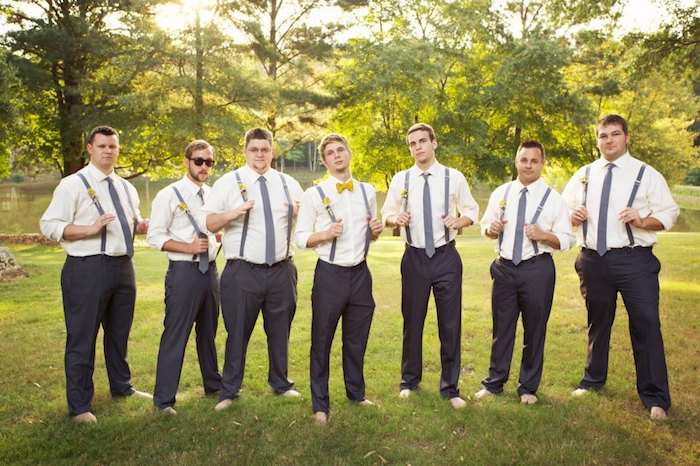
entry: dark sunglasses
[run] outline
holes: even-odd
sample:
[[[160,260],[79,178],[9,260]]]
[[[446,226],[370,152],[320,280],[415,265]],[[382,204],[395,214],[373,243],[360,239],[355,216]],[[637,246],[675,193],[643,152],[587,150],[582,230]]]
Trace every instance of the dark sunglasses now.
[[[206,164],[208,167],[212,167],[215,165],[215,161],[212,159],[205,159],[200,157],[192,158],[188,157],[188,159],[193,161],[196,166],[202,166],[202,164]]]

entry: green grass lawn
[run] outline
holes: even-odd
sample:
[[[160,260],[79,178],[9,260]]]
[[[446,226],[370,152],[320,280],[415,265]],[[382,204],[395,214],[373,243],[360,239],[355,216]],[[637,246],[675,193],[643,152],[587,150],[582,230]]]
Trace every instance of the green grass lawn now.
[[[339,328],[333,349],[331,371],[331,419],[326,427],[313,424],[309,391],[310,293],[316,256],[312,251],[298,251],[299,300],[290,343],[290,375],[303,397],[288,399],[273,395],[267,383],[267,351],[260,318],[250,343],[242,395],[228,411],[214,412],[215,399],[203,397],[193,338],[188,346],[175,417],[161,416],[147,399],[110,400],[99,334],[96,362],[94,412],[100,421],[94,426],[79,425],[68,418],[64,390],[63,353],[65,334],[59,280],[64,254],[60,248],[12,246],[18,261],[29,270],[29,278],[0,285],[0,463],[5,464],[347,464],[573,464],[698,464],[700,460],[700,296],[699,233],[664,233],[655,251],[661,260],[661,310],[673,403],[668,423],[652,423],[636,394],[633,362],[625,309],[619,308],[613,332],[608,385],[599,393],[572,400],[570,395],[581,375],[586,354],[586,315],[573,266],[576,250],[556,256],[558,281],[547,341],[544,372],[537,406],[521,406],[516,391],[520,352],[516,347],[510,380],[503,395],[480,401],[472,400],[481,379],[487,375],[491,333],[489,265],[493,257],[493,244],[476,235],[475,228],[457,239],[464,266],[463,298],[462,373],[460,385],[468,407],[456,412],[439,396],[439,346],[434,308],[431,303],[424,339],[424,375],[421,389],[407,401],[398,399],[402,329],[399,264],[403,246],[399,239],[385,235],[372,247],[369,259],[377,305],[366,357],[367,397],[377,405],[363,408],[346,400],[342,381]],[[129,351],[134,386],[152,392],[163,316],[163,279],[167,262],[164,254],[141,245],[135,255],[138,295]],[[226,333],[222,322],[217,341],[221,364]]]

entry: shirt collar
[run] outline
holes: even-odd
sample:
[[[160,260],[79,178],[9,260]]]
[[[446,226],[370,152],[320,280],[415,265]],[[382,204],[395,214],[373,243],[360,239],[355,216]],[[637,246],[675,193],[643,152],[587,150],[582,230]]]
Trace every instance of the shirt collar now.
[[[355,182],[353,177],[351,176],[346,182],[342,181],[335,177],[331,175],[329,175],[328,179],[332,184],[339,183],[345,183],[351,181]]]
[[[602,156],[594,162],[600,168],[606,167],[609,163],[613,163],[613,165],[619,168],[624,168],[631,159],[631,155],[627,152],[621,156],[613,162],[610,162]]]
[[[265,177],[266,181],[269,183],[275,170],[270,167],[266,172],[261,175],[246,164],[241,169],[248,179],[252,182],[258,181],[259,177],[261,176]]]
[[[412,173],[412,177],[420,177],[424,173],[428,173],[432,176],[437,176],[440,172],[444,171],[441,164],[435,159],[434,163],[426,170],[424,171],[415,164],[411,167]]]
[[[87,166],[87,170],[92,177],[99,182],[103,182],[106,178],[110,177],[114,183],[116,176],[114,169],[110,174],[106,175],[100,170],[91,162]]]
[[[193,182],[186,174],[181,180],[182,185],[188,190],[192,193],[196,194],[200,191],[200,186]],[[205,188],[203,184],[201,188]]]
[[[528,193],[533,194],[540,192],[544,184],[544,183],[541,177],[536,180],[536,181],[532,183],[527,186],[524,186],[517,177],[513,182],[513,190],[516,192],[520,192],[525,187],[528,189]]]

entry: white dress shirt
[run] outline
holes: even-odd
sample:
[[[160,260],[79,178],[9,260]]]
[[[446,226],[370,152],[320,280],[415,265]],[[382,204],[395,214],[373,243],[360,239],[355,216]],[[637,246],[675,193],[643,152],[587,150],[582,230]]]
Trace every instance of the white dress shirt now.
[[[493,221],[501,219],[501,202],[505,200],[503,220],[507,222],[504,228],[500,252],[497,244],[495,249],[503,259],[512,260],[518,209],[522,190],[525,186],[517,179],[511,182],[500,186],[491,194],[488,205],[480,222],[482,234],[486,237],[486,232]],[[543,231],[554,234],[558,239],[560,244],[558,251],[565,251],[569,249],[575,244],[575,240],[569,217],[569,212],[563,199],[556,191],[552,189],[535,224]],[[527,204],[525,215],[525,223],[530,224],[549,186],[539,179],[527,186],[526,198]],[[535,251],[531,240],[524,234],[521,260],[527,260],[535,256]],[[537,241],[538,254],[551,253],[554,249],[542,241]],[[508,190],[508,199],[503,198]]]
[[[76,173],[62,179],[54,191],[52,201],[40,220],[40,228],[44,236],[60,242],[68,255],[80,257],[101,254],[101,231],[88,238],[71,241],[63,240],[63,233],[67,225],[89,225],[94,223],[100,215],[83,182]],[[90,163],[78,172],[83,174],[96,194],[98,201],[106,213],[113,213],[116,218],[107,225],[105,255],[120,256],[126,255],[126,245],[121,225],[109,193],[106,175]],[[129,225],[129,229],[133,236],[134,220],[140,220],[138,192],[130,183],[126,182],[113,171],[109,176],[112,180]],[[129,191],[129,196],[125,190],[125,186]]]
[[[607,219],[607,248],[629,247],[630,244],[625,224],[618,219],[618,215],[627,205],[642,162],[625,153],[613,163],[612,180]],[[632,207],[637,209],[641,218],[649,216],[654,217],[662,223],[665,230],[670,230],[679,215],[679,209],[673,199],[669,188],[663,176],[652,167],[647,165]],[[608,170],[608,161],[602,157],[591,164],[587,182],[587,198],[586,207],[588,212],[587,231],[585,241],[583,235],[583,225],[578,227],[577,235],[578,245],[596,250],[600,200],[604,179]],[[562,195],[570,211],[582,205],[585,183],[581,182],[585,175],[585,167],[581,167],[572,177],[565,188]],[[657,242],[657,237],[654,231],[637,228],[630,225],[634,239],[634,246],[654,246]]]
[[[342,182],[332,176],[319,184],[329,201],[329,205],[337,221],[342,218],[343,232],[336,240],[336,246],[333,264],[348,267],[356,265],[365,260],[365,248],[368,223],[366,206],[360,183],[352,177],[354,191],[344,190],[339,195],[336,184]],[[304,193],[297,221],[295,239],[298,247],[305,248],[309,238],[314,232],[328,230],[333,222],[316,186],[312,186]],[[377,211],[375,189],[370,184],[364,183],[365,190],[371,214],[371,218],[375,218]],[[332,240],[328,240],[318,245],[315,249],[321,260],[330,263],[330,256]]]
[[[457,230],[450,230],[450,238],[445,238],[445,230],[442,218],[445,212],[444,200],[445,174],[445,167],[436,161],[426,172],[430,174],[428,181],[430,192],[434,242],[436,248],[444,245],[454,239]],[[409,169],[408,210],[411,216],[409,224],[412,246],[419,248],[425,248],[425,240],[423,216],[423,194],[424,184],[423,171],[415,165]],[[478,205],[471,194],[467,181],[462,173],[454,169],[449,169],[450,173],[449,190],[449,213],[456,217],[458,212],[463,216],[467,216],[475,224],[478,220]],[[397,215],[403,212],[405,202],[401,195],[404,189],[406,170],[398,173],[392,178],[382,210],[384,226],[388,217]],[[401,228],[401,236],[406,240],[405,228]]]
[[[255,200],[255,204],[250,212],[243,258],[239,255],[245,214],[226,225],[222,241],[226,260],[241,259],[257,264],[265,264],[265,219],[259,179],[260,175],[248,166],[245,165],[239,169],[241,180],[245,186],[248,200]],[[275,263],[284,260],[287,254],[288,204],[279,172],[271,168],[264,174],[270,199],[275,235]],[[206,216],[212,213],[217,214],[232,210],[244,203],[235,173],[230,171],[215,182],[204,205],[195,218],[202,232],[210,233],[206,227]],[[300,201],[303,195],[303,190],[297,181],[287,174],[281,174],[285,178],[292,202]],[[290,246],[289,253],[294,254]]]
[[[191,214],[194,218],[202,207],[202,200],[198,194],[200,187],[186,176],[180,180],[173,183],[160,191],[153,200],[147,240],[149,244],[160,250],[167,241],[172,240],[183,243],[190,243],[197,238],[197,234],[186,213],[180,206],[180,202],[173,188],[177,188]],[[180,261],[199,262],[199,254],[195,255],[170,251],[166,251],[168,259],[174,261]],[[208,234],[209,248],[208,252],[210,261],[214,260],[216,252],[216,235]],[[206,200],[211,188],[205,184],[201,186],[204,200]]]

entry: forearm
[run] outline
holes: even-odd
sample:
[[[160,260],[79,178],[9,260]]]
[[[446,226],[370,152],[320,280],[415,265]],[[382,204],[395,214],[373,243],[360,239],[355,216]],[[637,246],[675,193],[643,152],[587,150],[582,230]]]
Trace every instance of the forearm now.
[[[553,249],[558,250],[561,248],[561,244],[559,238],[555,235],[553,233],[543,232],[542,237],[538,240],[544,243]]]
[[[164,243],[161,249],[163,251],[180,253],[193,254],[198,253],[193,248],[191,243],[185,243],[170,239]]]
[[[653,217],[649,216],[650,217],[640,218],[640,225],[634,225],[638,228],[651,231],[659,231],[664,230],[664,225],[657,219]]]
[[[227,211],[229,212],[217,213],[212,213],[207,215],[206,220],[206,226],[208,231],[212,233],[218,233],[222,229],[230,222],[238,217],[232,215],[237,211]]]
[[[316,232],[311,234],[307,240],[306,244],[306,248],[314,248],[327,241],[332,240],[332,236],[330,235],[328,231],[324,231],[320,232]]]
[[[63,232],[62,239],[68,241],[74,241],[84,239],[95,235],[99,233],[100,229],[93,225],[80,225],[70,224],[65,227]]]

